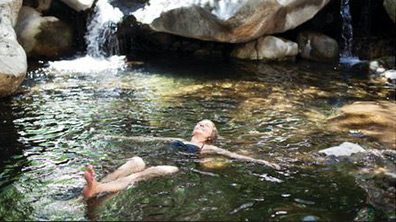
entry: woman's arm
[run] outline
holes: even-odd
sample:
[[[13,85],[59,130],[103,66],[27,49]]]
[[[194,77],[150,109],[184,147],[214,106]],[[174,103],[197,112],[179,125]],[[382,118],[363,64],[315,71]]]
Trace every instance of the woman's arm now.
[[[271,163],[264,160],[259,159],[255,159],[251,157],[245,156],[235,153],[229,151],[224,149],[222,149],[212,145],[205,145],[202,149],[200,153],[203,154],[217,154],[227,156],[238,160],[256,163],[265,165],[275,169],[280,170],[280,166],[277,164]]]
[[[102,137],[106,139],[114,139],[127,140],[137,142],[172,142],[176,140],[184,141],[186,140],[179,138],[165,137],[161,137],[143,136],[118,136],[106,135]]]

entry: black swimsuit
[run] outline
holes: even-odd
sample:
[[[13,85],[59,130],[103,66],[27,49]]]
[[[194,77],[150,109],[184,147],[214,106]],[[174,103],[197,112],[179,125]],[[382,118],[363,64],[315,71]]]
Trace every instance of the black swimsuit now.
[[[175,151],[177,151],[189,153],[198,153],[200,152],[200,148],[198,146],[191,144],[186,144],[181,141],[177,140],[171,143],[171,149]]]

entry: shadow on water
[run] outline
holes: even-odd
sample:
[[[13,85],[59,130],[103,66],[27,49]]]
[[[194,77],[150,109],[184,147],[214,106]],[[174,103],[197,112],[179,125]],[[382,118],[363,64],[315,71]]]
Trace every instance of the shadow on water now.
[[[139,68],[149,73],[155,73],[168,76],[172,76],[184,78],[192,78],[203,81],[209,81],[227,79],[236,79],[249,78],[249,73],[241,73],[239,67],[240,67],[238,61],[227,58],[220,57],[206,58],[187,56],[168,55],[168,56],[151,57],[143,61]],[[134,69],[134,65],[130,68]]]
[[[15,118],[15,111],[11,105],[9,99],[0,99],[0,177],[0,220],[19,220],[22,218],[26,218],[33,210],[28,203],[23,203],[22,200],[26,197],[21,193],[12,185],[23,173],[22,169],[29,163],[23,153],[24,145],[18,141],[20,136],[13,122]]]
[[[164,58],[152,58],[139,65],[132,65],[124,69],[90,73],[59,71],[53,68],[38,68],[31,71],[23,86],[22,95],[1,104],[2,120],[11,120],[0,127],[0,137],[19,150],[9,154],[9,146],[0,145],[3,149],[1,175],[0,181],[6,183],[20,194],[20,198],[6,205],[12,206],[25,205],[35,209],[15,218],[42,220],[216,220],[298,220],[311,215],[323,220],[353,219],[359,209],[365,205],[365,195],[347,171],[322,165],[311,154],[320,149],[330,147],[345,141],[356,142],[371,147],[379,146],[373,141],[342,134],[331,133],[326,130],[326,119],[335,113],[338,107],[357,100],[385,99],[389,90],[379,87],[372,87],[367,80],[346,82],[340,72],[330,67],[312,63],[260,63],[218,59],[209,61],[197,59],[168,57]],[[240,163],[216,157],[166,155],[158,150],[165,144],[149,143],[139,143],[128,140],[128,136],[151,136],[189,138],[194,125],[201,119],[211,119],[215,121],[221,137],[218,145],[229,150],[279,163],[285,168],[281,171],[273,171],[256,165]],[[82,175],[87,164],[94,165],[99,179],[133,156],[141,156],[149,166],[162,165],[176,165],[182,170],[173,176],[140,182],[133,188],[113,195],[90,200],[86,203],[79,197],[85,182]],[[9,165],[7,160],[22,158],[20,165]],[[5,209],[6,203],[1,202],[0,208]],[[3,178],[8,172],[14,172],[7,178]]]
[[[24,159],[23,154],[23,145],[18,140],[20,136],[17,129],[12,121],[16,118],[13,113],[12,107],[9,103],[11,102],[7,99],[2,99],[0,102],[0,125],[1,129],[0,136],[0,167],[5,167],[8,163],[15,162],[19,163],[24,161],[19,161]],[[12,169],[16,171],[20,171],[23,166],[24,165],[20,165],[22,166]]]

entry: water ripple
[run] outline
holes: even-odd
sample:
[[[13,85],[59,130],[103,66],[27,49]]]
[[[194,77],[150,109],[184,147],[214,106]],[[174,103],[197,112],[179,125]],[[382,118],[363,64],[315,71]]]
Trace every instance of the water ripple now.
[[[260,64],[236,64],[232,69],[213,67],[218,73],[191,73],[173,67],[145,68],[141,69],[127,68],[90,72],[82,69],[70,70],[69,63],[52,63],[49,68],[39,69],[30,72],[23,89],[25,93],[12,99],[12,121],[16,143],[22,144],[24,150],[12,156],[0,166],[0,186],[8,202],[0,202],[0,214],[7,204],[26,210],[26,214],[10,210],[18,220],[104,220],[108,219],[127,220],[155,219],[160,220],[243,220],[283,219],[299,220],[308,215],[321,215],[322,220],[336,220],[340,211],[346,212],[347,218],[352,219],[357,208],[364,205],[365,196],[350,178],[333,170],[316,170],[321,167],[309,154],[340,140],[349,139],[348,135],[329,135],[323,126],[329,113],[341,104],[360,98],[377,98],[383,89],[375,89],[366,94],[364,85],[356,84],[348,91],[344,90],[346,85],[334,70],[318,71],[314,67]],[[214,157],[203,158],[198,155],[170,155],[160,150],[167,144],[155,143],[140,143],[125,139],[132,136],[152,136],[190,138],[193,126],[201,119],[212,119],[217,125],[220,135],[219,146],[238,153],[277,162],[282,165],[283,171],[273,171],[264,167]],[[85,203],[78,198],[85,183],[82,175],[87,164],[94,165],[98,179],[124,163],[126,159],[136,155],[141,156],[150,166],[166,164],[178,166],[181,170],[177,175],[143,182],[124,192]],[[342,99],[333,103],[334,95]],[[110,135],[113,139],[103,136]]]

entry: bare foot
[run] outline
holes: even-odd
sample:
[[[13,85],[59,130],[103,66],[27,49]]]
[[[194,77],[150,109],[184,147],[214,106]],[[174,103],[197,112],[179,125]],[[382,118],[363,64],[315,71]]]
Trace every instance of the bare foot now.
[[[88,165],[87,167],[87,171],[84,173],[84,177],[87,182],[87,186],[85,188],[84,186],[83,195],[86,199],[87,198],[94,196],[97,192],[96,185],[97,187],[97,183],[94,176],[94,170],[92,165]]]

